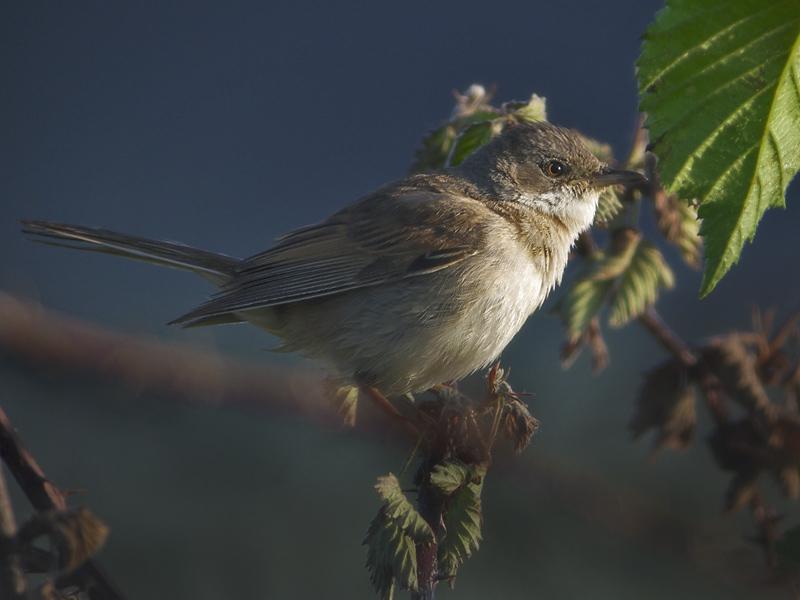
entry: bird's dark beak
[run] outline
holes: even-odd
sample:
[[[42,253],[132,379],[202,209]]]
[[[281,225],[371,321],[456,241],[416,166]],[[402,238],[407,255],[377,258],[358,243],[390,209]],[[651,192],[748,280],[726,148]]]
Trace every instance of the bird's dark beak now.
[[[615,185],[623,185],[631,187],[635,187],[643,185],[648,182],[647,178],[635,171],[624,170],[620,170],[609,168],[605,168],[598,174],[591,178],[590,183],[593,188],[600,188]]]

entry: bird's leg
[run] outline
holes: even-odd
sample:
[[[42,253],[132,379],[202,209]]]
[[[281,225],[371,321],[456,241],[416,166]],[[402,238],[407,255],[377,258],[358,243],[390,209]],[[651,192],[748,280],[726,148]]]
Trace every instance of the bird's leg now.
[[[408,418],[400,413],[397,409],[377,388],[370,386],[361,386],[361,390],[383,411],[394,420],[400,423],[408,433],[418,438],[420,433],[416,425]]]

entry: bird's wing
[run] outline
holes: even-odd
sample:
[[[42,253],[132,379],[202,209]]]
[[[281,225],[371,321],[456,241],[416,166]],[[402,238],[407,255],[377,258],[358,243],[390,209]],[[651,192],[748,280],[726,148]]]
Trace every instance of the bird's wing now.
[[[237,273],[214,298],[173,322],[189,326],[201,324],[226,314],[303,301],[426,274],[447,268],[481,251],[487,243],[486,218],[490,211],[482,203],[470,198],[434,191],[389,189],[373,195],[341,211],[322,223],[297,230],[280,238],[275,246],[240,263]]]

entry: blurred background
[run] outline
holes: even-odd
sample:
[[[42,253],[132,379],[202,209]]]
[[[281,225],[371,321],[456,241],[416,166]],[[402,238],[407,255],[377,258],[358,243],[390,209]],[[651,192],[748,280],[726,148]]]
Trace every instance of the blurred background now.
[[[624,157],[638,121],[634,66],[642,33],[662,1],[475,3],[294,2],[4,3],[0,11],[0,208],[0,291],[112,330],[186,344],[217,355],[276,366],[318,367],[267,351],[276,342],[252,327],[175,330],[164,323],[204,300],[210,289],[191,275],[103,256],[67,252],[32,244],[19,235],[18,218],[39,218],[106,227],[243,256],[259,251],[288,229],[320,220],[336,208],[407,172],[418,140],[452,110],[453,92],[475,82],[496,86],[499,100],[526,99],[533,91],[548,98],[549,119],[610,143]],[[225,407],[225,397],[210,403],[176,402],[169,390],[51,368],[0,349],[0,402],[49,476],[103,518],[113,530],[100,559],[130,598],[371,598],[361,540],[379,503],[371,487],[377,476],[402,467],[403,446],[282,413]],[[715,468],[702,435],[709,418],[700,410],[699,438],[690,450],[649,458],[649,440],[633,444],[627,430],[640,373],[665,357],[661,349],[635,324],[608,334],[612,366],[595,378],[584,356],[567,372],[558,365],[562,331],[558,320],[544,310],[535,315],[503,355],[515,388],[534,393],[528,402],[543,426],[523,457],[502,456],[485,489],[485,540],[481,551],[462,569],[455,592],[441,591],[446,598],[786,598],[795,592],[772,582],[759,549],[742,538],[755,530],[747,515],[723,516],[723,497],[730,476]],[[695,340],[749,325],[751,306],[774,307],[783,316],[800,305],[796,236],[800,223],[799,186],[791,187],[787,210],[769,210],[752,245],[710,298],[698,301],[699,276],[670,254],[679,282],[658,304],[663,316],[684,338]],[[780,504],[790,525],[800,521],[796,507]]]

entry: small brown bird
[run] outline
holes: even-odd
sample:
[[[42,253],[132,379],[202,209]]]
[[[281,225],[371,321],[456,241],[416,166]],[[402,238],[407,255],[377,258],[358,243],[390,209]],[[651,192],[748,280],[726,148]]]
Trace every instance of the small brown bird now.
[[[381,188],[321,222],[283,235],[270,249],[243,260],[174,243],[148,240],[104,230],[38,221],[23,221],[24,231],[44,241],[76,242],[68,246],[115,254],[193,271],[216,283],[220,291],[207,302],[172,322],[186,327],[249,321],[284,339],[284,347],[324,361],[340,376],[362,386],[376,387],[387,395],[424,391],[439,383],[460,379],[494,360],[561,279],[572,243],[593,221],[600,189],[611,184],[641,184],[645,179],[637,172],[613,170],[593,156],[575,132],[542,122],[512,125],[457,167],[411,176]]]

